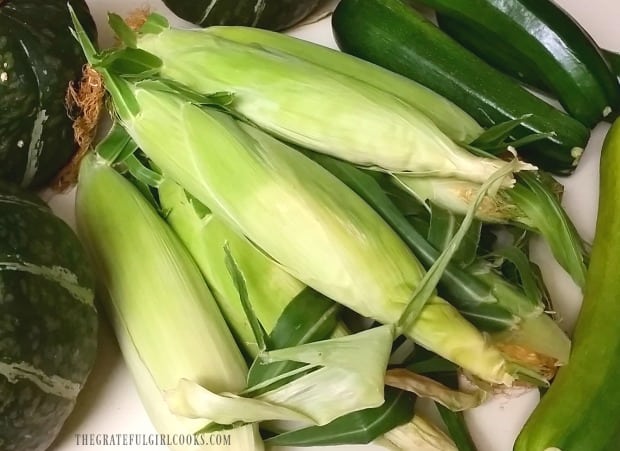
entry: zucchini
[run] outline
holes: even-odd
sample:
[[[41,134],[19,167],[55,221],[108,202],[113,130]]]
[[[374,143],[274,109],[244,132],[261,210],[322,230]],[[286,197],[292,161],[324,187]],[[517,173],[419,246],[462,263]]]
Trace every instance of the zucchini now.
[[[79,78],[85,61],[80,48],[69,29],[71,23],[66,0],[0,0],[0,178],[20,184],[25,187],[40,187],[49,181],[69,160],[75,149],[71,119],[66,112],[65,97],[69,82]],[[84,0],[71,0],[71,4],[92,38],[96,37],[96,27]]]
[[[591,128],[611,113],[613,107],[620,105],[620,85],[604,59],[598,46],[582,27],[562,9],[550,0],[420,0],[422,4],[437,10],[439,26],[463,45],[471,50],[490,64],[509,74],[523,79],[530,84],[557,97],[567,112],[587,126]]]
[[[292,26],[305,18],[317,8],[322,0],[203,0],[163,0],[165,5],[175,14],[183,19],[203,27],[215,25],[242,25],[275,30],[281,30]]]
[[[550,94],[545,81],[534,65],[525,63],[519,64],[517,68],[516,61],[515,51],[511,46],[502,41],[490,41],[487,39],[482,39],[479,32],[474,25],[453,19],[452,17],[437,12],[436,17],[440,29],[450,36],[460,44],[474,53],[491,65],[497,69],[517,79],[523,83],[546,94]]]
[[[618,177],[620,166],[620,120],[616,120],[606,138],[601,156],[598,213],[595,238],[593,243],[583,302],[573,337],[573,348],[568,365],[560,369],[555,380],[526,424],[516,442],[515,451],[543,451],[553,449],[564,451],[609,451],[618,449],[620,438],[620,378],[620,336],[615,319],[620,316],[620,280],[617,273],[617,266],[609,263],[617,261],[620,250],[620,183]]]
[[[27,194],[11,186],[0,184],[0,450],[5,451],[35,451],[48,449],[74,405],[76,398],[93,366],[96,354],[98,317],[93,303],[94,283],[90,267],[80,244],[73,231],[33,194]]]
[[[399,0],[342,0],[337,7],[332,18],[332,25],[338,45],[344,51],[377,64],[408,77],[432,89],[455,103],[485,127],[531,114],[513,133],[515,139],[534,133],[554,133],[549,138],[521,148],[523,157],[535,163],[545,170],[559,174],[569,174],[574,170],[589,137],[589,131],[584,125],[553,107],[527,91],[512,79],[496,70],[457,43],[411,8]]]

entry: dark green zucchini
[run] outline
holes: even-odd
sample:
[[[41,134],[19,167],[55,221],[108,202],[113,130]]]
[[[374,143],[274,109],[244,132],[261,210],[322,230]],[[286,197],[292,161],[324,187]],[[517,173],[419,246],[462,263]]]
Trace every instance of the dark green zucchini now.
[[[98,317],[93,303],[94,291],[93,275],[80,243],[72,230],[35,196],[0,183],[0,450],[5,451],[36,451],[48,449],[74,405],[76,398],[93,366],[96,354]]]
[[[448,16],[438,13],[437,12],[436,16],[439,27],[446,33],[462,45],[474,53],[499,70],[519,80],[525,84],[540,91],[550,94],[545,81],[540,75],[536,67],[530,64],[521,64],[517,67],[515,61],[517,57],[513,48],[502,41],[489,40],[480,38],[480,32],[472,25],[462,21],[458,21]]]
[[[215,25],[242,25],[268,29],[278,31],[289,27],[304,19],[317,8],[321,0],[164,0],[165,5],[175,14],[185,20],[204,27]]]
[[[606,139],[601,156],[598,213],[595,237],[592,248],[583,302],[573,337],[573,345],[569,363],[560,369],[555,380],[527,422],[516,442],[515,451],[613,451],[618,449],[620,442],[620,342],[617,320],[620,316],[620,281],[617,262],[620,251],[620,183],[618,177],[620,169],[620,120],[616,120]]]
[[[437,10],[439,26],[458,41],[489,63],[511,75],[522,78],[530,84],[557,97],[568,113],[591,128],[611,113],[613,107],[620,105],[620,86],[605,61],[598,46],[582,27],[569,15],[552,1],[548,0],[420,0],[422,4]]]
[[[579,122],[551,106],[523,88],[514,80],[491,67],[479,58],[461,46],[400,0],[341,0],[331,20],[338,46],[344,51],[377,64],[415,80],[444,96],[466,111],[484,127],[531,114],[513,133],[516,139],[532,133],[554,133],[548,139],[520,148],[523,157],[535,163],[541,168],[554,173],[567,174],[574,170],[589,137],[589,130]]]
[[[49,181],[67,162],[75,149],[72,124],[65,107],[65,96],[70,81],[79,79],[85,61],[78,44],[69,31],[70,21],[66,0],[0,0],[0,178],[18,183],[26,187],[38,187]],[[96,34],[95,25],[84,0],[71,0],[72,4],[83,23],[94,38]]]

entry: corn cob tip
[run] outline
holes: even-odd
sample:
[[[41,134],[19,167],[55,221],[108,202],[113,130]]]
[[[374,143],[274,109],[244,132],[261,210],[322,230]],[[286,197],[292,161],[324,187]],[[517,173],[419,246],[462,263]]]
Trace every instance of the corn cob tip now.
[[[505,356],[511,361],[528,368],[532,369],[544,379],[548,381],[554,377],[559,367],[559,363],[556,359],[531,350],[517,344],[497,343],[496,345]],[[518,385],[530,385],[526,382],[520,381]]]

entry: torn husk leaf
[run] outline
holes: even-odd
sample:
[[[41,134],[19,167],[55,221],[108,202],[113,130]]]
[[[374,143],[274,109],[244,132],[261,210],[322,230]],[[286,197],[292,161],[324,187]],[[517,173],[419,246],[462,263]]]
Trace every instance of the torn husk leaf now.
[[[466,392],[452,389],[428,377],[413,372],[404,368],[395,368],[387,371],[385,379],[386,385],[412,392],[423,398],[429,398],[443,405],[453,411],[462,411],[477,407],[483,404],[487,398],[487,392],[477,389],[471,392]]]
[[[381,326],[356,334],[268,352],[266,361],[290,360],[308,364],[309,369],[318,368],[288,383],[253,398],[227,393],[214,393],[192,381],[182,380],[176,388],[165,392],[166,400],[170,408],[175,414],[191,418],[205,418],[220,424],[247,423],[270,420],[295,420],[316,425],[324,425],[347,413],[381,405],[384,401],[384,377],[394,332],[392,326]],[[330,387],[329,391],[324,390],[326,386]],[[340,401],[334,404],[334,398]]]
[[[176,388],[164,393],[165,399],[171,411],[176,415],[183,417],[195,419],[202,418],[211,420],[221,424],[250,423],[262,421],[267,419],[309,422],[312,420],[308,416],[289,408],[272,404],[268,402],[255,399],[241,397],[230,393],[215,393],[188,379],[181,379]]]
[[[375,441],[376,444],[383,446],[389,449],[401,451],[457,451],[457,447],[450,437],[437,427],[419,415],[416,415],[410,422],[395,428],[388,432],[379,440]]]

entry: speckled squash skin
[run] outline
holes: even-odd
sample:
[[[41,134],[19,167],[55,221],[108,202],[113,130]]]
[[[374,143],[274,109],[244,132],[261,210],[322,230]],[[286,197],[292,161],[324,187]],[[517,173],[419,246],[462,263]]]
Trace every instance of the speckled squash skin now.
[[[73,407],[75,400],[94,364],[97,345],[97,314],[94,304],[94,278],[82,247],[73,231],[36,197],[0,182],[0,451],[35,451],[48,449]]]
[[[321,0],[164,0],[164,2],[173,13],[186,20],[200,26],[206,27],[214,25],[237,25],[250,26],[278,31],[292,26],[302,20],[315,10],[319,4]]]
[[[79,79],[85,61],[78,44],[69,31],[70,21],[66,0],[0,0],[0,178],[20,184],[25,187],[40,187],[50,180],[67,162],[75,149],[71,121],[65,107],[65,95],[70,81]],[[96,35],[95,25],[84,0],[70,0],[82,23],[94,39]]]

